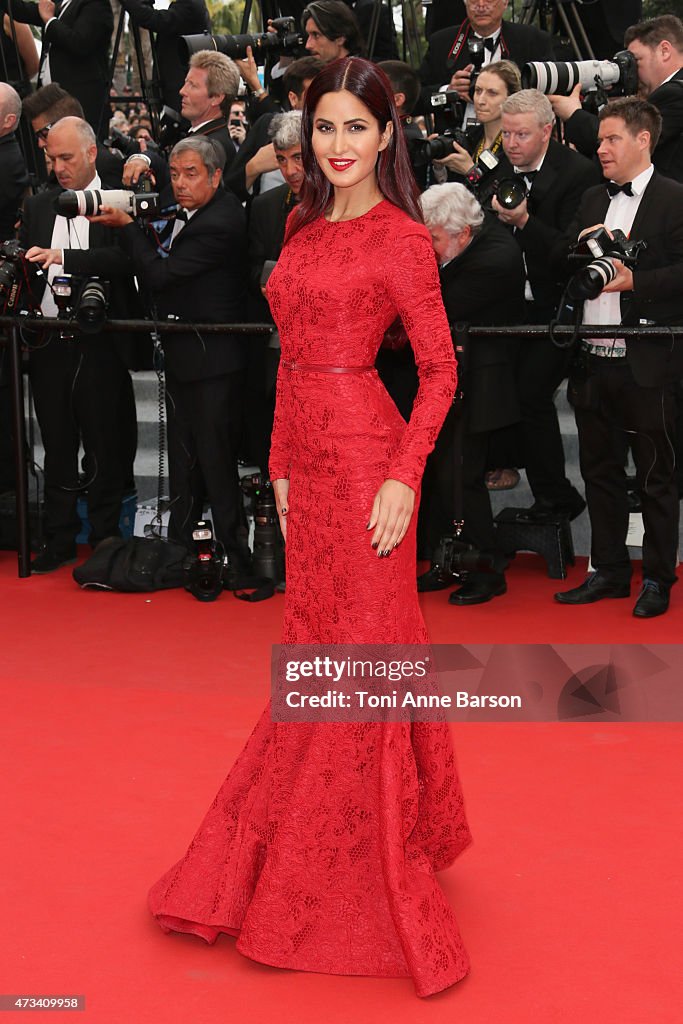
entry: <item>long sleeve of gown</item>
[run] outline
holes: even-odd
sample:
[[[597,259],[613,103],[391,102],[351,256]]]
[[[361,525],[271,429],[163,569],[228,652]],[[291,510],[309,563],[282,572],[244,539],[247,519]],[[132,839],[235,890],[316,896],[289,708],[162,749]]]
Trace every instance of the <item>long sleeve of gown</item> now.
[[[388,477],[399,480],[417,490],[420,484],[427,456],[432,449],[453,399],[457,383],[457,366],[448,322],[442,300],[437,265],[432,247],[423,230],[417,224],[414,231],[403,232],[397,240],[393,251],[386,258],[386,287],[403,322],[413,349],[419,377],[419,387],[408,426],[390,465]]]
[[[279,366],[276,387],[276,401],[269,459],[269,474],[271,480],[289,478],[290,472],[291,448],[291,442],[283,399],[283,375],[284,371],[282,365]]]

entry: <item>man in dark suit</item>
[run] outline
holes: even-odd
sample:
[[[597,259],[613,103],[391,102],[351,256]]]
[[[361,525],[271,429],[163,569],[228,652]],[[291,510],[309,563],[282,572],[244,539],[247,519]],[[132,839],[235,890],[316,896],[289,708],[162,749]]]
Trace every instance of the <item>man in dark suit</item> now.
[[[63,0],[57,9],[53,0],[12,0],[11,11],[17,21],[36,25],[42,29],[42,52],[38,82],[41,86],[56,81],[81,103],[86,118],[96,132],[106,127],[106,118],[102,118],[110,87],[108,61],[109,46],[113,28],[113,15],[109,0]],[[0,10],[8,10],[7,0],[0,0]]]
[[[562,604],[579,604],[629,596],[632,568],[626,544],[629,515],[625,471],[614,436],[622,431],[628,434],[635,465],[645,531],[643,541],[643,585],[633,615],[644,619],[665,613],[669,605],[669,591],[676,579],[678,544],[679,501],[674,472],[674,384],[683,374],[683,348],[678,337],[662,343],[637,337],[620,340],[616,324],[683,324],[683,185],[659,175],[651,160],[662,118],[654,106],[637,97],[614,100],[601,111],[598,153],[608,184],[587,191],[568,235],[571,239],[602,224],[610,231],[621,229],[630,239],[648,243],[634,270],[614,259],[615,276],[596,299],[584,304],[583,323],[615,326],[615,338],[583,341],[581,362],[570,376],[569,396],[574,406],[579,436],[580,464],[585,483],[592,533],[591,556],[594,571],[581,586],[554,596]]]
[[[0,241],[13,237],[20,204],[29,182],[25,160],[15,134],[21,115],[21,100],[18,94],[10,85],[0,82]]]
[[[494,560],[492,573],[470,573],[466,582],[448,598],[451,604],[466,605],[485,602],[506,591],[504,554],[497,549],[490,497],[485,482],[490,433],[518,421],[520,413],[513,381],[517,344],[507,339],[476,339],[472,340],[465,357],[461,381],[463,398],[462,409],[451,408],[427,464],[423,489],[427,547],[433,553],[442,536],[453,533],[455,452],[454,441],[455,416],[463,416],[462,469],[464,531],[461,538]],[[478,324],[514,324],[524,320],[524,270],[521,252],[508,232],[492,217],[485,217],[479,203],[462,184],[450,183],[430,187],[421,197],[422,208],[440,267],[442,297],[451,326],[457,323]],[[418,580],[419,590],[441,589],[433,569]]]
[[[29,372],[45,453],[45,547],[32,564],[32,571],[44,574],[76,559],[75,539],[81,526],[76,512],[79,443],[82,439],[86,458],[88,507],[92,545],[109,536],[117,536],[122,501],[131,466],[123,456],[120,440],[121,420],[133,399],[129,367],[135,362],[132,339],[108,334],[82,334],[75,330],[73,338],[46,334],[29,351]],[[55,214],[54,199],[64,189],[101,188],[95,165],[96,149],[94,132],[81,118],[65,117],[49,131],[47,149],[59,186],[26,199],[19,241],[27,250],[27,259],[47,272],[47,277],[33,282],[33,293],[45,316],[57,316],[51,283],[55,275],[98,276],[110,282],[110,316],[122,318],[137,312],[132,263],[116,243],[114,232],[81,216],[70,219]]]
[[[241,432],[246,352],[241,336],[228,333],[201,335],[192,327],[185,333],[163,335],[167,399],[169,477],[171,504],[170,537],[192,548],[193,525],[202,517],[203,499],[207,497],[211,507],[216,537],[225,546],[233,573],[248,573],[250,560],[238,476],[237,455]],[[125,213],[108,209],[102,219],[107,224],[124,228],[120,233],[123,247],[133,258],[139,280],[148,292],[156,319],[177,318],[191,325],[195,321],[229,324],[243,322],[246,266],[246,217],[236,197],[221,188],[221,152],[204,136],[191,136],[176,144],[170,155],[171,181],[178,207],[167,259],[159,255],[155,242]]]
[[[551,36],[533,26],[519,25],[503,19],[508,0],[493,0],[483,6],[478,0],[465,0],[467,18],[461,25],[439,30],[430,36],[427,51],[419,69],[420,78],[423,84],[421,113],[428,112],[430,108],[429,97],[445,86],[456,91],[464,102],[470,101],[471,76],[474,69],[468,44],[474,37],[484,40],[483,66],[502,59],[511,60],[520,67],[532,60],[554,60]]]
[[[553,140],[551,136],[554,116],[548,99],[536,90],[523,90],[507,98],[503,105],[502,126],[504,156],[495,171],[496,180],[517,175],[528,191],[528,197],[513,209],[502,208],[494,196],[491,206],[500,220],[511,228],[524,257],[527,280],[525,321],[534,324],[548,323],[555,315],[562,289],[558,276],[550,265],[549,252],[562,238],[573,217],[584,192],[600,180],[599,172],[592,162]],[[573,519],[583,511],[586,504],[566,476],[564,454],[554,395],[568,369],[568,352],[555,347],[547,338],[523,340],[517,366],[517,383],[522,410],[523,460],[535,502],[524,516],[541,519],[563,513]]]
[[[163,103],[178,111],[180,107],[180,93],[188,68],[188,63],[180,58],[179,36],[197,34],[211,31],[211,23],[205,0],[174,0],[166,10],[158,10],[146,0],[120,0],[135,25],[148,29],[156,34],[156,47]]]
[[[662,117],[662,132],[652,157],[653,166],[662,174],[683,183],[683,23],[674,15],[663,15],[627,28],[624,43],[638,61],[638,74],[642,92],[659,111]],[[553,96],[552,102],[555,112],[563,121],[566,140],[576,146],[579,151],[589,156],[594,156],[598,143],[598,117],[582,108],[578,89],[569,97]]]

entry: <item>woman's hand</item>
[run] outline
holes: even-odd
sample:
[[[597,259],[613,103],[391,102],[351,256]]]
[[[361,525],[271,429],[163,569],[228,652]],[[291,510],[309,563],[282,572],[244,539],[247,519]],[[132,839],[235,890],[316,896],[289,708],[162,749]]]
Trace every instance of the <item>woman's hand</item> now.
[[[415,500],[415,492],[411,487],[397,480],[388,479],[381,486],[375,497],[367,528],[374,531],[372,538],[372,547],[377,550],[378,557],[388,557],[403,539],[408,529],[414,508]]]
[[[466,175],[473,169],[474,165],[471,154],[457,143],[453,141],[453,153],[443,158],[432,161],[437,165],[444,166],[449,170],[462,175]]]
[[[288,503],[289,483],[289,479],[281,478],[272,481],[272,485],[281,529],[283,537],[286,543],[286,519],[289,509]]]

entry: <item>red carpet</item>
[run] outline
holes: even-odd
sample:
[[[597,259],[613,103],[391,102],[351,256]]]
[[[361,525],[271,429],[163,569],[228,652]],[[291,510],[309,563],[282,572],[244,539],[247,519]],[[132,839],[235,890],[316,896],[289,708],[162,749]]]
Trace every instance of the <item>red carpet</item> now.
[[[201,605],[180,590],[143,596],[79,592],[66,569],[47,577],[17,580],[15,557],[0,551],[0,621],[2,625],[2,773],[6,784],[0,841],[4,888],[0,992],[10,995],[86,995],[84,1014],[53,1013],[59,1019],[150,1024],[241,1022],[391,1024],[528,1024],[598,1020],[603,1024],[678,1023],[683,995],[680,964],[682,726],[625,724],[456,724],[453,728],[475,843],[441,879],[457,913],[474,968],[467,980],[426,1002],[415,998],[410,981],[330,977],[275,970],[241,958],[226,935],[212,948],[192,936],[164,935],[145,910],[146,889],[183,851],[268,698],[270,644],[277,641],[283,598],[249,606],[226,594],[214,605]],[[509,573],[509,594],[477,609],[450,608],[444,593],[427,595],[423,605],[434,642],[676,643],[683,633],[683,587],[674,589],[670,614],[648,623],[633,620],[630,601],[603,602],[599,607],[572,609],[553,604],[552,591],[580,582],[583,566],[566,581],[549,581],[535,557],[519,558]],[[0,1014],[0,1021],[25,1019],[18,1011]]]

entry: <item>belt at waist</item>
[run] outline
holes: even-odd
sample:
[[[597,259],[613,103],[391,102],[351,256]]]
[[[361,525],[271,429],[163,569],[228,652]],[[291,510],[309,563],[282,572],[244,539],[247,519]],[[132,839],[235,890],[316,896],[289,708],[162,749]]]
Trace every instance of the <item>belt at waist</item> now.
[[[341,367],[324,364],[303,363],[292,361],[282,360],[281,363],[285,368],[290,370],[341,374],[370,372],[375,369],[374,365]]]

